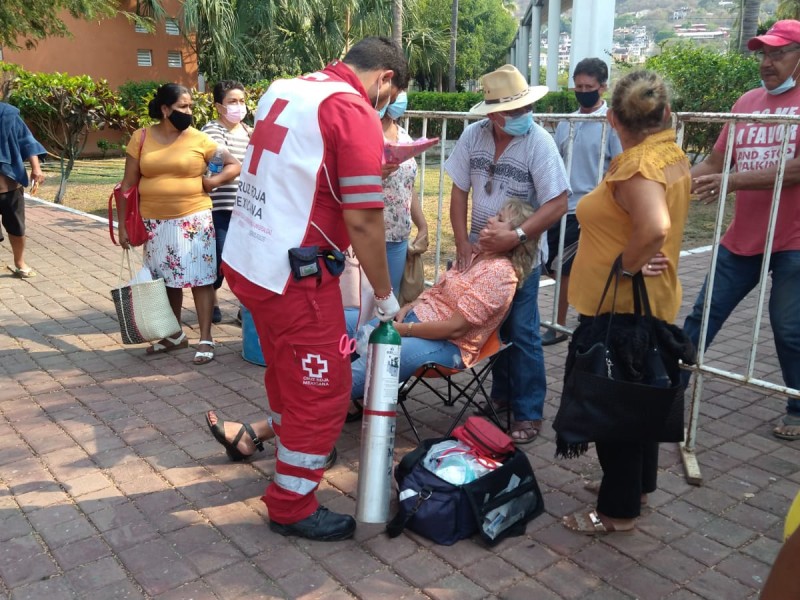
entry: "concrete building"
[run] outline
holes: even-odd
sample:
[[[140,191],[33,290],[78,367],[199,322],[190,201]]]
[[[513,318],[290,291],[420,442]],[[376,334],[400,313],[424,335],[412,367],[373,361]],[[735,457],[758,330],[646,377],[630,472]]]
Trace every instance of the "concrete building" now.
[[[196,56],[179,28],[176,20],[181,4],[179,0],[163,0],[164,7],[170,18],[157,24],[156,29],[152,34],[136,26],[120,13],[116,17],[93,22],[73,18],[65,12],[64,19],[72,36],[63,38],[53,37],[40,41],[34,49],[1,49],[3,61],[17,64],[31,72],[60,72],[72,75],[88,75],[95,79],[105,78],[114,90],[127,81],[155,80],[176,82],[191,88],[198,87],[198,69]],[[122,10],[135,11],[136,0],[120,0]]]
[[[522,17],[516,38],[510,49],[509,61],[529,77],[531,84],[538,84],[538,70],[540,63],[546,64],[546,84],[550,90],[558,90],[557,80],[560,61],[563,69],[564,61],[560,32],[560,16],[564,12],[572,9],[572,30],[570,35],[569,58],[568,69],[584,58],[597,57],[607,62],[611,69],[610,56],[613,46],[613,32],[615,8],[615,0],[532,0]],[[541,62],[542,45],[540,44],[542,27],[547,25],[546,60]]]

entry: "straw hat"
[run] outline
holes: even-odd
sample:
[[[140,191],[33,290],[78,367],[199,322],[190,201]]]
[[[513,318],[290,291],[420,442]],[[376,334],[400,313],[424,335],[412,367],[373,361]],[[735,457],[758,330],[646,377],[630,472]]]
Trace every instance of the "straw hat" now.
[[[484,101],[480,102],[471,108],[469,112],[475,114],[485,115],[496,112],[512,110],[530,105],[545,96],[549,90],[546,86],[539,86],[529,87],[528,82],[515,66],[507,64],[498,69],[483,76],[480,81],[484,96]]]

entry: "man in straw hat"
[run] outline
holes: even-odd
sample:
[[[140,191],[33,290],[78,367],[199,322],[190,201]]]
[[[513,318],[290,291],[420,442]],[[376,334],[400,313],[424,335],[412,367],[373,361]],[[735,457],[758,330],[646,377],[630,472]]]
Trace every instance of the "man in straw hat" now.
[[[692,169],[692,190],[701,200],[715,201],[720,195],[723,172],[735,166],[728,178],[727,192],[736,194],[734,218],[721,240],[714,276],[706,342],[707,347],[739,303],[759,282],[774,189],[785,125],[766,123],[738,123],[736,129],[731,166],[724,159],[729,127],[725,126],[708,157]],[[790,136],[785,173],[769,262],[772,284],[769,305],[770,321],[783,378],[787,387],[800,389],[800,225],[800,158],[797,153],[797,125],[789,127]],[[800,113],[800,88],[796,82],[800,72],[800,21],[782,20],[775,23],[766,34],[749,39],[748,47],[760,60],[761,87],[745,92],[734,104],[731,113],[743,113],[796,115]],[[785,415],[772,431],[776,437],[791,441],[800,440],[800,399],[788,396]],[[698,345],[706,288],[704,284],[684,325],[684,329],[694,343]]]
[[[537,300],[541,265],[547,257],[546,231],[566,213],[569,184],[564,165],[553,138],[532,120],[532,104],[548,92],[545,86],[530,87],[521,73],[513,65],[506,65],[481,77],[484,99],[469,111],[488,118],[467,126],[444,166],[453,181],[450,214],[457,247],[457,268],[462,269],[468,265],[478,241],[483,250],[503,253],[534,236],[540,236],[538,256],[534,257],[532,273],[517,292],[509,315],[503,326],[503,338],[514,343],[498,360],[493,371],[492,399],[496,409],[513,409],[512,437],[518,445],[533,441],[541,429],[546,383]],[[518,198],[531,204],[537,211],[519,227],[513,228],[494,217],[509,198]],[[468,195],[472,188],[472,214],[469,234],[467,229]]]

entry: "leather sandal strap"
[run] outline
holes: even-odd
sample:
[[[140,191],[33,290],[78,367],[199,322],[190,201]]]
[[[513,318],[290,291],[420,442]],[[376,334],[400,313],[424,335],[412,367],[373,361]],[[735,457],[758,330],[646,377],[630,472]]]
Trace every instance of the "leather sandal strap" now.
[[[264,451],[264,446],[262,441],[255,433],[251,425],[247,423],[243,423],[242,428],[239,434],[240,438],[244,429],[252,440],[254,444],[259,451]]]

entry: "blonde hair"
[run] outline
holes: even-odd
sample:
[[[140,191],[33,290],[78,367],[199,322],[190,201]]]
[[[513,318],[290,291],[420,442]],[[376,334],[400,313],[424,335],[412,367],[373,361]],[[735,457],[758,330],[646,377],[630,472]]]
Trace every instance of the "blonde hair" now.
[[[667,87],[662,78],[656,72],[645,70],[637,70],[627,74],[615,84],[612,95],[611,104],[615,119],[628,130],[632,133],[648,135],[662,130],[669,126],[667,115],[667,110],[669,103],[669,95]]]
[[[539,236],[530,236],[528,241],[513,248],[508,255],[518,279],[517,289],[521,287],[524,280],[530,274],[534,260],[538,252],[538,246]],[[503,215],[504,221],[510,224],[513,229],[522,225],[534,212],[533,206],[516,198],[510,198],[501,208],[498,214]]]

